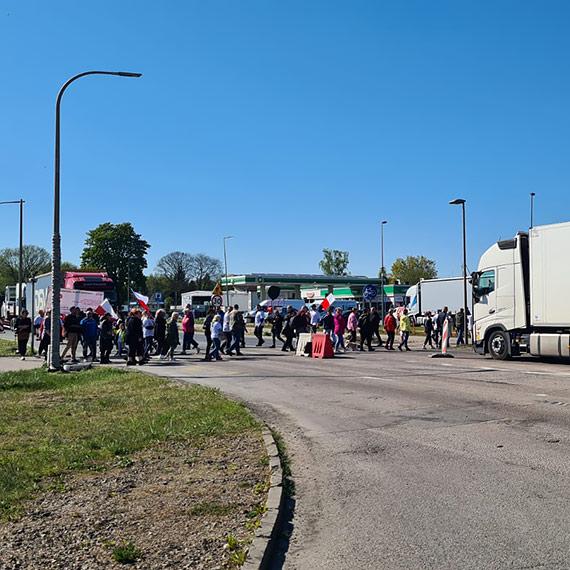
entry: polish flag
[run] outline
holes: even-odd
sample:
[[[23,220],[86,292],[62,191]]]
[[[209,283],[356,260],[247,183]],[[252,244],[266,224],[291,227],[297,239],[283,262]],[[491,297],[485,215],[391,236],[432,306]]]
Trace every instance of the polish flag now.
[[[113,319],[118,320],[118,316],[117,315],[113,309],[108,299],[104,299],[104,301],[93,311],[96,313],[100,316],[102,317],[104,314],[109,313]]]
[[[131,290],[133,294],[136,298],[139,304],[145,311],[150,312],[150,311],[147,304],[149,299],[148,296],[145,296],[139,293],[138,293],[131,289]]]
[[[335,299],[334,294],[330,293],[321,304],[322,310],[325,311],[334,303]]]

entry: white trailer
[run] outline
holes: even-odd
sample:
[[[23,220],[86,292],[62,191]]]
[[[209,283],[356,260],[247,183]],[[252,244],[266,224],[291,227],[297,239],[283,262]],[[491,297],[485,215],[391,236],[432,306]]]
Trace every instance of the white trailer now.
[[[415,319],[418,324],[422,324],[423,320],[423,316],[428,310],[432,313],[447,306],[450,312],[454,313],[464,306],[464,290],[463,277],[455,277],[451,278],[431,279],[423,279],[417,284],[409,288],[406,293],[407,301],[406,306],[409,314]],[[467,284],[467,292],[468,306],[470,306],[472,296],[471,279],[469,276]]]
[[[474,317],[475,323],[475,350],[481,354],[489,353],[496,359],[505,359],[524,353],[540,356],[570,358],[570,299],[560,294],[570,281],[570,265],[567,261],[567,250],[570,243],[570,222],[532,227],[530,233],[520,232],[512,239],[497,242],[482,255],[477,272],[473,274]]]

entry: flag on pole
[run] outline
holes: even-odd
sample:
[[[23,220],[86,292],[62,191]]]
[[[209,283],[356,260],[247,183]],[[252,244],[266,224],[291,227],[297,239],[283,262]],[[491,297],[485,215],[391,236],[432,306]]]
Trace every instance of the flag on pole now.
[[[335,299],[334,294],[330,293],[321,304],[322,310],[325,311],[334,303]]]
[[[150,312],[150,311],[147,304],[149,299],[148,296],[145,296],[139,293],[138,293],[131,289],[131,291],[136,298],[139,304],[145,311]]]
[[[105,298],[101,304],[93,311],[102,317],[104,314],[109,313],[113,319],[118,320],[118,316],[113,309],[109,300]]]

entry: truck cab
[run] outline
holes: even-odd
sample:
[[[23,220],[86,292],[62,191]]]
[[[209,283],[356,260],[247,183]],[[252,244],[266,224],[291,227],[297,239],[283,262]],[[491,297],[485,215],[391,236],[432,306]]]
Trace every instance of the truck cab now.
[[[490,353],[494,358],[503,359],[520,353],[521,342],[526,349],[529,318],[529,293],[528,278],[529,248],[528,233],[520,232],[512,239],[499,241],[488,249],[481,258],[477,272],[472,274],[473,296],[473,308],[475,339],[475,350],[481,354]]]

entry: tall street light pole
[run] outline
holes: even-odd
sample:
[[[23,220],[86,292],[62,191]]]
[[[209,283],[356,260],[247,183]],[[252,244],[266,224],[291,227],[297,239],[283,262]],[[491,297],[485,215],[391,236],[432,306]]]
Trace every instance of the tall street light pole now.
[[[18,303],[17,314],[20,315],[22,310],[23,292],[23,221],[23,204],[26,202],[22,199],[15,201],[6,201],[0,202],[0,205],[5,204],[19,204],[20,208],[19,217],[19,255],[18,278]]]
[[[223,239],[224,254],[225,274],[226,296],[226,310],[229,306],[229,293],[228,278],[227,263],[226,244],[226,240],[231,239],[235,236],[224,236]]]
[[[387,221],[382,221],[381,224],[381,290],[380,294],[381,300],[381,322],[383,327],[385,315],[384,286],[384,225],[388,223]]]
[[[56,371],[60,369],[60,320],[61,316],[60,305],[60,293],[61,285],[60,281],[61,265],[60,211],[60,107],[63,94],[70,84],[80,78],[89,75],[110,75],[124,77],[141,77],[141,73],[98,71],[88,71],[76,75],[68,80],[59,91],[56,102],[55,145],[54,194],[54,211],[52,245],[52,265],[51,276],[52,290],[51,338],[49,371]]]
[[[464,334],[467,339],[467,331],[468,327],[466,326],[468,321],[467,312],[468,312],[467,297],[467,275],[466,252],[466,233],[465,210],[465,206],[466,200],[462,199],[456,199],[449,202],[450,205],[462,205],[462,215],[463,237],[463,278],[464,300]]]
[[[534,210],[533,206],[534,202],[534,198],[536,195],[536,193],[532,192],[530,194],[530,228],[533,228],[533,210]]]

